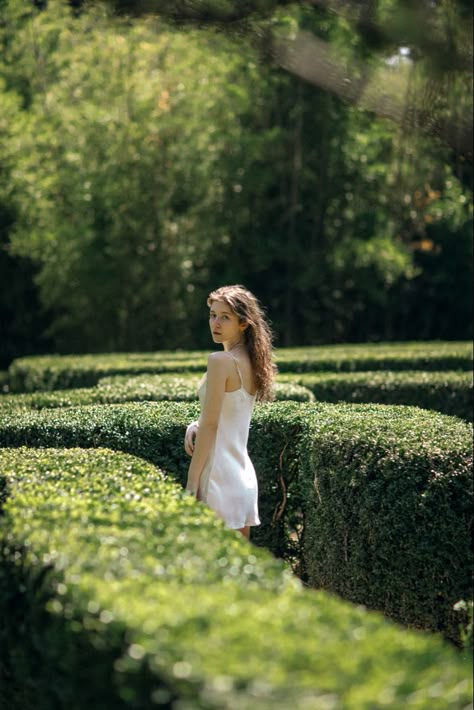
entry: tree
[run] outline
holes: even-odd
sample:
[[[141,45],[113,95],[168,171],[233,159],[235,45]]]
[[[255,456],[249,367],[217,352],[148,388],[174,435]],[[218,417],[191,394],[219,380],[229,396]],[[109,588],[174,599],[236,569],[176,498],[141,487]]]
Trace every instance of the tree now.
[[[2,163],[5,170],[2,195],[14,215],[8,229],[8,253],[35,260],[41,302],[51,321],[47,331],[59,351],[128,350],[208,346],[204,299],[212,288],[227,282],[243,282],[256,292],[269,309],[281,345],[417,337],[467,337],[470,289],[450,289],[450,281],[470,278],[466,264],[470,246],[471,194],[462,173],[453,173],[449,148],[360,110],[266,62],[260,62],[257,50],[240,34],[230,36],[213,27],[176,26],[155,17],[133,19],[110,17],[100,5],[75,14],[62,2],[50,2],[46,10],[25,12],[23,3],[11,0],[0,33],[0,73],[6,85],[3,95],[16,96],[16,110],[3,113]],[[327,14],[317,28],[322,37],[345,45],[353,35],[335,14]],[[456,257],[449,261],[440,256],[450,234],[460,240]],[[315,18],[309,14],[298,19],[305,32]],[[446,303],[442,323],[436,319],[442,299]]]
[[[170,16],[177,22],[213,23],[220,27],[248,33],[261,49],[277,66],[378,116],[443,139],[457,154],[465,155],[472,161],[472,38],[473,18],[472,3],[462,0],[313,0],[303,2],[287,2],[283,0],[257,0],[246,2],[238,0],[110,0],[116,12],[138,14],[157,13]],[[317,31],[328,12],[341,17],[336,32],[323,39]],[[403,58],[410,63],[410,72],[404,64]],[[392,69],[386,66],[387,59],[392,61]],[[350,32],[340,32],[346,26]],[[406,53],[399,55],[400,47]]]

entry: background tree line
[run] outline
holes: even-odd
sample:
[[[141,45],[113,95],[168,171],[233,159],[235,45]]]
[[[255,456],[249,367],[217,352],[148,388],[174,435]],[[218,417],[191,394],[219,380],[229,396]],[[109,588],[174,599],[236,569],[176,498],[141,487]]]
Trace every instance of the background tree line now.
[[[210,289],[228,282],[246,283],[266,304],[280,345],[439,338],[472,338],[472,159],[448,140],[434,139],[432,133],[413,131],[413,121],[388,122],[291,72],[265,57],[240,24],[225,32],[213,22],[178,22],[176,16],[137,13],[138,17],[112,15],[106,6],[50,2],[39,8],[16,0],[1,3],[0,42],[0,267],[1,367],[19,354],[51,350],[81,352],[207,347],[205,298]],[[422,87],[416,63],[391,48],[374,51],[365,32],[357,32],[347,18],[316,2],[307,7],[296,4],[266,12],[263,24],[253,19],[252,38],[271,22],[286,39],[301,29],[337,48],[346,59],[363,56],[369,67],[385,55],[384,70],[405,93]],[[453,125],[453,114],[465,105],[469,72],[457,65],[448,67],[453,103],[434,100],[430,112],[439,126]]]

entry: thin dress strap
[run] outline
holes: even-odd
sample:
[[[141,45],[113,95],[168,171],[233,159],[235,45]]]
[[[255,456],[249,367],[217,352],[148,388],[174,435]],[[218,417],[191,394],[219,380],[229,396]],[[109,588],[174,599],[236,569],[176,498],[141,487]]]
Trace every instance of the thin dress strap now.
[[[240,369],[238,363],[237,359],[229,352],[228,354],[232,357],[235,363],[237,371],[239,376],[241,387],[243,387],[243,381]]]

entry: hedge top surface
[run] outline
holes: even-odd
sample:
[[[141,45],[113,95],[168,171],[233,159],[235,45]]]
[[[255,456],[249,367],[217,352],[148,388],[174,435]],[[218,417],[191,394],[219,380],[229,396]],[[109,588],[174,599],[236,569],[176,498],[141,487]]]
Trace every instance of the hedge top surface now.
[[[381,360],[389,358],[411,359],[465,358],[473,361],[473,347],[471,341],[409,341],[405,342],[353,343],[346,343],[305,347],[276,348],[277,359],[282,361],[299,359],[303,360],[320,358],[325,360],[336,359],[341,360],[347,358],[361,359],[370,358],[376,360]]]
[[[100,379],[96,387],[89,387],[11,394],[0,397],[0,412],[29,409],[65,408],[79,405],[118,403],[138,401],[198,401],[198,384],[201,377],[191,374],[180,376],[173,374],[147,375],[119,375]],[[314,394],[308,389],[294,382],[277,382],[274,386],[274,396],[277,401],[291,400],[305,402],[315,402]]]
[[[311,346],[291,348],[275,348],[276,360],[299,359],[315,359],[319,356],[325,359],[329,357],[339,358],[352,356],[356,358],[370,356],[377,358],[391,357],[398,355],[402,358],[421,357],[464,357],[473,360],[473,347],[470,341],[409,341],[405,342],[389,342],[354,344],[342,344]],[[101,362],[111,367],[126,360],[134,364],[155,364],[161,362],[177,361],[182,362],[201,360],[206,361],[210,350],[163,351],[149,352],[124,352],[84,354],[56,354],[27,356],[15,359],[10,367],[14,365],[34,364],[38,366],[48,366],[61,363],[65,366],[93,366]]]
[[[312,373],[291,373],[287,372],[279,374],[279,381],[284,382],[295,382],[302,383],[306,386],[316,385],[320,383],[348,383],[372,387],[405,386],[412,385],[417,388],[421,383],[432,386],[460,385],[474,387],[473,372],[462,370],[443,370],[439,371],[427,370],[414,370],[385,370],[342,372],[331,372],[323,371]]]
[[[195,500],[186,496],[154,467],[136,458],[105,450],[33,450],[23,449],[0,451],[1,476],[7,481],[7,496],[0,525],[7,551],[22,542],[31,570],[52,566],[47,582],[54,593],[47,606],[50,613],[72,627],[80,623],[94,635],[114,635],[117,626],[127,629],[127,648],[114,670],[132,684],[144,661],[176,687],[194,686],[197,707],[265,708],[323,708],[327,710],[366,710],[387,705],[428,710],[469,707],[471,680],[469,661],[433,635],[407,632],[376,613],[343,602],[329,594],[305,589],[270,553],[250,546]]]
[[[149,399],[157,401],[161,399],[193,401],[198,399],[198,387],[202,376],[194,373],[187,373],[173,374],[168,373],[164,374],[128,375],[119,375],[101,378],[96,387],[113,397],[115,393],[126,393],[132,396],[143,399],[149,394]],[[276,400],[314,401],[314,396],[311,391],[295,382],[279,380],[274,382],[273,391]]]
[[[355,370],[380,369],[412,369],[417,368],[432,369],[472,369],[472,344],[465,342],[434,342],[381,343],[358,345],[343,344],[339,345],[281,349],[275,350],[275,359],[281,371]],[[176,352],[163,351],[146,353],[109,353],[89,355],[44,355],[19,358],[10,365],[9,372],[10,382],[18,392],[21,387],[30,391],[37,387],[47,388],[95,384],[101,375],[147,372],[168,372],[203,371],[206,367],[208,352],[200,351]]]
[[[465,525],[472,497],[472,425],[445,415],[406,406],[317,403],[309,406],[288,402],[256,406],[250,430],[249,450],[259,478],[263,524],[255,533],[255,539],[290,560],[302,551],[299,543],[286,537],[286,525],[293,527],[315,491],[320,490],[323,500],[336,512],[351,499],[358,499],[348,517],[347,523],[374,502],[374,511],[367,516],[369,529],[383,510],[408,511],[407,516],[391,516],[384,540],[377,552],[382,557],[407,561],[390,582],[389,589],[402,589],[400,597],[405,605],[401,619],[410,619],[411,610],[422,597],[425,611],[432,604],[430,613],[424,613],[421,624],[429,623],[437,629],[450,627],[456,636],[457,615],[444,614],[444,607],[466,597],[466,573],[469,569],[469,533]],[[198,414],[197,403],[145,403],[94,405],[57,410],[11,412],[0,417],[0,441],[3,446],[105,446],[135,454],[166,469],[183,486],[189,462],[182,447],[185,428]],[[441,569],[438,588],[427,579],[426,593],[412,581],[420,577],[419,556],[429,561],[429,540],[434,540],[433,555],[438,561],[446,556],[457,581],[447,595],[434,600],[430,590],[446,590]],[[417,533],[416,523],[435,499],[447,502],[448,516],[444,515],[442,505]],[[371,598],[371,605],[384,610],[384,591],[379,597],[359,596],[357,602]],[[363,560],[373,553],[362,543]],[[323,477],[329,484],[330,494],[322,490]],[[437,529],[442,539],[436,544]],[[391,530],[397,530],[392,543]]]
[[[250,430],[250,438],[255,425],[263,426],[274,418],[278,421],[286,420],[288,425],[309,426],[313,432],[327,431],[335,441],[364,440],[375,445],[379,442],[411,453],[432,451],[444,456],[472,455],[472,424],[439,413],[410,406],[396,405],[338,403],[334,404],[320,402],[308,404],[292,402],[279,402],[270,404],[256,404]],[[32,428],[42,431],[59,429],[73,431],[78,428],[90,431],[119,431],[133,429],[144,434],[154,428],[185,427],[198,413],[197,404],[173,402],[136,402],[123,404],[90,405],[61,409],[2,412],[0,423],[0,433],[5,438],[8,431],[18,431]]]

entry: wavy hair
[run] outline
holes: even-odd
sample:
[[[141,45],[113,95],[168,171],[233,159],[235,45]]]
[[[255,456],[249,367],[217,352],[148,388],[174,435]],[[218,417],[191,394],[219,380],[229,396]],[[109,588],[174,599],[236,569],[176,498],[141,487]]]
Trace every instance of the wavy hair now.
[[[244,344],[247,350],[254,372],[257,390],[257,401],[271,401],[273,397],[273,382],[277,369],[272,360],[272,347],[273,335],[262,308],[254,294],[241,285],[231,285],[222,287],[210,293],[206,303],[210,307],[214,301],[221,301],[226,303],[236,315],[241,323],[245,323],[249,326],[243,331],[244,337]]]

